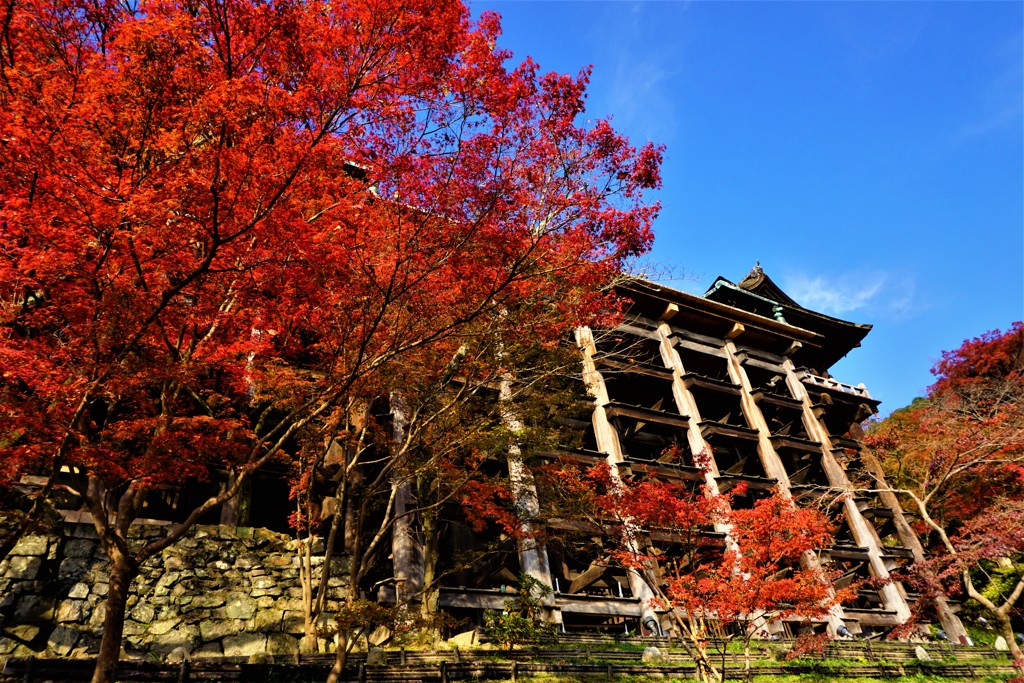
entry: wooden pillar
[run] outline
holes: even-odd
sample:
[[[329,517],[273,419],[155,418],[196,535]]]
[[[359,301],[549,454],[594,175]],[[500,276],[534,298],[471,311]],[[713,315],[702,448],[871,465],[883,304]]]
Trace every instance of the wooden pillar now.
[[[592,331],[587,326],[576,329],[577,343],[583,354],[583,376],[589,391],[596,401],[592,419],[598,451],[606,454],[606,461],[611,469],[612,479],[619,480],[619,466],[624,460],[622,449],[615,429],[609,420],[605,408],[610,401],[604,380],[594,361],[597,350]],[[639,600],[642,607],[641,624],[647,623],[651,619],[660,624],[657,614],[650,606],[655,599],[655,593],[635,569],[627,568],[627,575],[632,595]]]
[[[534,525],[540,514],[539,500],[533,476],[528,466],[523,462],[520,447],[513,443],[508,452],[508,469],[522,534],[518,541],[518,552],[521,570],[548,588],[553,589],[549,560],[545,546],[536,540],[536,529]],[[501,412],[503,421],[510,431],[514,434],[521,432],[524,427],[512,408],[512,385],[510,379],[506,378],[499,383],[499,400],[503,404]],[[541,604],[546,607],[548,620],[554,623],[561,623],[561,613],[556,608],[554,593],[550,593],[541,599]]]
[[[878,539],[873,529],[861,513],[853,499],[854,491],[843,469],[836,460],[832,452],[833,443],[827,429],[813,411],[809,393],[795,370],[792,360],[787,358],[783,364],[786,374],[786,381],[793,396],[803,402],[803,420],[810,438],[821,443],[823,467],[832,487],[845,494],[843,505],[845,516],[858,545],[867,549],[871,573],[878,579],[892,579],[885,563]],[[880,591],[886,609],[894,612],[898,620],[902,623],[910,619],[911,613],[907,602],[891,581],[883,585]]]
[[[780,494],[792,501],[792,485],[784,464],[771,443],[771,430],[753,396],[753,388],[748,376],[739,359],[737,347],[733,341],[727,340],[725,347],[729,362],[729,373],[734,382],[741,386],[741,409],[749,425],[758,431],[758,448],[759,456],[766,473],[777,481]],[[840,626],[844,626],[845,615],[842,606],[837,603],[829,612],[827,617],[829,634],[835,636]],[[815,552],[807,552],[801,560],[805,566],[820,569],[820,564]]]
[[[416,518],[407,512],[416,507],[411,482],[405,478],[404,473],[396,472],[393,484],[395,489],[394,504],[395,521],[392,530],[393,573],[396,586],[396,599],[399,604],[406,603],[422,590],[424,574],[424,558],[422,544],[416,533],[414,523]],[[392,416],[392,440],[396,448],[405,441],[406,411],[405,403],[397,392],[393,392],[390,397]]]
[[[767,475],[777,480],[779,489],[785,497],[791,498],[791,483],[784,465],[770,441],[771,431],[752,395],[752,386],[737,355],[737,349],[733,341],[726,341],[725,348],[728,359],[728,370],[733,382],[741,386],[740,402],[741,410],[750,426],[758,431],[758,451],[760,460]]]
[[[692,393],[686,388],[683,378],[686,372],[678,352],[672,342],[673,331],[668,323],[662,319],[657,327],[661,343],[661,354],[665,365],[673,370],[673,394],[680,414],[687,415],[690,420],[690,427],[687,431],[688,444],[694,456],[701,453],[707,454],[710,466],[705,472],[705,483],[713,495],[720,495],[717,479],[720,473],[709,445],[705,440],[697,424],[701,421],[700,410]],[[728,534],[728,526],[716,524],[716,530]]]
[[[907,521],[902,508],[895,494],[882,488],[879,494],[881,499],[894,515],[893,522],[903,546],[911,550],[915,562],[922,563],[926,560],[924,549],[917,535]],[[937,615],[941,625],[952,642],[966,644],[968,636],[967,632],[959,618],[952,610],[945,595],[940,592],[934,598]],[[860,458],[865,468],[880,482],[885,482],[885,474],[881,464],[871,452],[862,451]]]

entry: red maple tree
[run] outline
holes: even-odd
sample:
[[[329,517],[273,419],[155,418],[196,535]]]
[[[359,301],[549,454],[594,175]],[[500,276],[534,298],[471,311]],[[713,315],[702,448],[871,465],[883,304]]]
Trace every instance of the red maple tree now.
[[[658,185],[659,148],[634,149],[605,122],[579,127],[588,76],[542,75],[530,59],[508,71],[496,14],[473,21],[461,2],[373,0],[319,4],[241,0],[152,0],[124,3],[10,1],[0,16],[0,278],[0,447],[4,480],[17,481],[25,472],[62,473],[90,513],[112,568],[95,681],[112,680],[120,646],[127,591],[140,564],[181,538],[202,515],[234,497],[251,473],[272,458],[291,458],[313,435],[333,435],[353,402],[373,397],[411,373],[440,376],[462,346],[503,335],[549,339],[618,308],[600,289],[630,257],[648,249],[656,206],[646,203],[641,192]],[[231,484],[199,505],[163,537],[142,546],[128,533],[151,491],[214,478],[225,471]]]
[[[1006,641],[1019,669],[1024,673],[1024,656],[1015,640],[1011,617],[1024,590],[1020,562],[1024,552],[1024,324],[1017,322],[1007,332],[993,331],[964,342],[957,350],[945,352],[932,371],[938,379],[925,396],[872,427],[865,441],[883,465],[892,490],[904,498],[907,508],[919,518],[918,529],[935,556],[920,568],[921,580],[939,581],[949,578],[989,615]]]
[[[726,554],[726,561],[717,567],[717,576],[695,586],[693,595],[706,600],[704,608],[726,624],[737,624],[744,647],[745,679],[751,678],[750,643],[752,637],[767,635],[766,628],[769,623],[782,620],[819,620],[826,617],[831,608],[853,597],[854,588],[834,590],[828,576],[817,562],[815,552],[832,544],[834,528],[828,518],[818,509],[796,507],[792,501],[777,493],[757,501],[752,508],[730,510],[725,518],[733,544]]]
[[[731,495],[711,494],[706,488],[650,479],[634,483],[614,477],[607,466],[593,468],[583,479],[568,469],[560,478],[594,511],[590,519],[601,522],[615,521],[611,531],[623,540],[611,558],[642,575],[657,597],[660,608],[667,610],[686,639],[703,681],[722,681],[722,673],[714,666],[708,646],[713,632],[738,634],[745,649],[745,678],[751,677],[749,646],[752,637],[768,635],[768,624],[781,620],[822,619],[834,605],[849,597],[846,591],[834,592],[827,577],[814,558],[812,553],[831,544],[833,528],[827,517],[815,508],[800,508],[777,492],[755,502],[752,508],[733,508]],[[670,540],[671,549],[659,548],[651,539],[650,532],[658,532]]]

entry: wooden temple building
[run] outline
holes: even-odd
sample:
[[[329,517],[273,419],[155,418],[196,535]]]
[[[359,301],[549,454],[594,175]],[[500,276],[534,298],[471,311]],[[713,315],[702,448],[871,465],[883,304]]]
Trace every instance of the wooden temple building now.
[[[575,337],[583,356],[582,377],[593,400],[590,416],[567,421],[581,432],[581,446],[524,460],[567,457],[583,464],[605,462],[622,476],[637,467],[667,478],[698,480],[717,492],[726,492],[745,482],[733,505],[747,505],[777,487],[799,505],[829,500],[839,522],[832,547],[821,549],[817,559],[844,585],[857,581],[861,587],[855,601],[833,610],[828,619],[817,624],[775,624],[772,628],[789,636],[811,628],[835,633],[845,626],[853,635],[869,636],[884,633],[910,619],[916,598],[898,579],[899,569],[923,557],[921,548],[894,496],[864,493],[863,489],[879,489],[880,467],[869,457],[861,458],[861,422],[876,412],[878,403],[863,385],[833,379],[828,370],[862,341],[872,327],[836,319],[802,307],[782,291],[758,266],[737,284],[720,277],[702,297],[641,280],[628,280],[617,288],[633,302],[623,323],[611,331],[578,330]],[[549,520],[545,543],[520,542],[517,555],[510,552],[505,565],[447,579],[440,605],[458,616],[471,618],[486,609],[503,609],[507,588],[519,571],[528,572],[553,590],[545,602],[549,618],[563,630],[654,631],[668,629],[669,619],[650,608],[652,593],[641,577],[592,557],[584,557],[559,541],[559,520]],[[954,642],[967,635],[949,603],[940,599],[932,613]],[[511,464],[509,475],[524,482],[524,506],[536,508],[536,494],[530,492],[530,478]],[[692,454],[714,453],[709,466],[698,467]],[[397,536],[394,558],[409,557],[408,549]],[[409,567],[396,567],[396,575],[410,580]],[[667,463],[663,455],[672,446],[677,456]]]
[[[720,277],[702,297],[638,279],[627,279],[615,287],[632,302],[622,323],[613,330],[577,329],[574,340],[581,354],[580,379],[589,398],[579,412],[561,417],[562,426],[577,436],[573,443],[555,451],[515,453],[500,474],[512,480],[524,522],[545,532],[500,544],[460,523],[456,509],[444,521],[439,606],[454,617],[481,625],[485,610],[502,610],[521,572],[529,574],[552,590],[543,600],[546,618],[561,630],[658,633],[672,628],[668,616],[652,608],[652,591],[642,577],[564,539],[580,532],[579,525],[546,515],[531,467],[567,460],[586,466],[604,462],[622,478],[641,470],[646,475],[705,485],[717,493],[733,492],[733,505],[746,506],[777,488],[798,505],[828,502],[839,523],[832,547],[820,549],[816,560],[838,577],[837,585],[861,585],[855,601],[836,608],[818,624],[776,623],[770,627],[790,636],[811,629],[873,636],[909,621],[918,598],[899,581],[899,569],[924,558],[922,547],[893,494],[866,492],[883,488],[881,468],[862,448],[860,423],[876,412],[878,403],[863,385],[833,379],[828,370],[862,342],[871,328],[807,310],[789,297],[757,266],[737,284]],[[422,534],[408,483],[396,486],[390,556],[362,589],[365,596],[382,602],[416,601],[424,579]],[[260,472],[238,500],[203,523],[288,530],[288,487],[280,471]],[[218,482],[199,483],[179,491],[156,492],[148,498],[143,517],[174,521],[212,493]],[[967,637],[951,603],[940,596],[924,619],[937,619],[953,642]],[[375,412],[400,441],[401,421],[394,401],[383,399]],[[496,548],[467,568],[453,560],[489,544]],[[672,540],[651,533],[651,541],[670,548]],[[711,454],[710,462],[697,462],[696,454]],[[501,401],[504,386],[493,397]]]

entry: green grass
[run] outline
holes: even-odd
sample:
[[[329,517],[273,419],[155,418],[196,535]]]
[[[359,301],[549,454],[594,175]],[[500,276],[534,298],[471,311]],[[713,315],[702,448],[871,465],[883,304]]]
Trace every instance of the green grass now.
[[[1010,679],[1012,675],[998,676],[985,676],[972,679],[954,678],[926,675],[913,675],[909,674],[897,678],[902,682],[908,681],[920,683],[951,683],[955,681],[959,683],[969,680],[975,683],[1000,683]],[[836,680],[833,674],[826,674],[811,674],[796,676],[755,676],[754,683],[831,683]],[[857,677],[855,678],[842,678],[842,683],[879,683],[890,682],[895,679],[889,678]]]
[[[609,683],[650,683],[690,683],[694,680],[692,676],[680,677],[664,677],[640,675],[619,675],[610,679],[605,675],[593,675],[573,676],[546,674],[535,676],[519,676],[518,681],[525,683]],[[832,683],[837,681],[834,674],[816,674],[776,676],[754,676],[754,683]],[[969,679],[921,675],[907,675],[898,678],[899,682],[924,683],[965,683]],[[845,683],[892,683],[893,678],[856,677],[837,679]],[[970,679],[971,683],[1003,683],[1013,676],[987,676]],[[508,683],[508,678],[501,681],[483,681],[483,683]],[[730,676],[728,681],[738,680]]]

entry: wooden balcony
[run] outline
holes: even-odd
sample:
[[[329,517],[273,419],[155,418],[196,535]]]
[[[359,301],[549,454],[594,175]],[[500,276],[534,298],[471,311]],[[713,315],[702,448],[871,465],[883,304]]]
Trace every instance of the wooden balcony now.
[[[772,389],[761,387],[751,390],[751,396],[756,404],[764,403],[793,410],[802,410],[803,402],[790,396],[786,387],[784,386],[780,388]]]
[[[714,441],[718,437],[736,438],[751,441],[757,441],[759,434],[757,430],[747,427],[720,422],[708,421],[702,421],[698,423],[703,437],[710,442]]]
[[[747,484],[749,488],[759,490],[770,490],[778,485],[778,479],[753,475],[748,475],[740,473],[736,474],[722,474],[716,479],[720,493],[726,493],[734,488],[742,482]]]
[[[668,425],[685,429],[689,427],[689,417],[651,408],[616,402],[610,402],[604,406],[607,414],[610,418],[617,417],[622,417],[645,422],[650,422]]]
[[[769,437],[774,449],[789,448],[802,452],[820,453],[821,443],[807,439],[783,434],[775,434]]]
[[[673,370],[650,362],[637,360],[616,354],[609,354],[596,356],[594,360],[597,368],[609,368],[617,372],[625,372],[639,374],[657,378],[671,380],[673,375]]]
[[[738,396],[741,392],[740,386],[728,380],[717,379],[694,373],[688,373],[682,376],[683,382],[687,389],[699,388]]]
[[[694,481],[703,481],[705,476],[705,470],[699,467],[678,462],[642,459],[634,457],[628,457],[621,463],[620,467],[624,466],[629,468],[634,473],[643,472],[660,479],[680,479]]]

